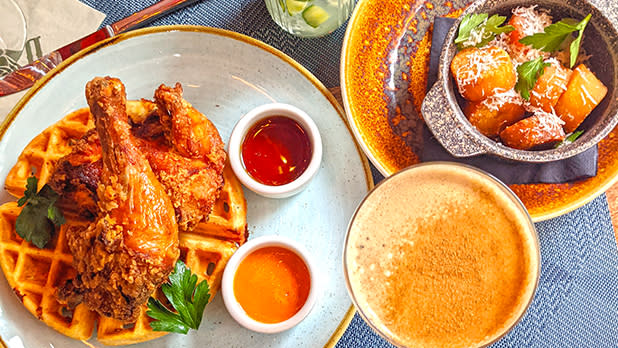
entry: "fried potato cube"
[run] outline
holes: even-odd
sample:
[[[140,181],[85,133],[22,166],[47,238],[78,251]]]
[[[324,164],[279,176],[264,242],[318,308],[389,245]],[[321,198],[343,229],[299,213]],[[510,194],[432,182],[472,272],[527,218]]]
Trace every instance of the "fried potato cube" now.
[[[472,125],[484,135],[491,138],[496,138],[504,128],[522,119],[525,113],[524,107],[519,103],[508,101],[500,102],[496,100],[495,95],[485,100],[478,102],[469,102],[464,109],[464,113]]]
[[[527,150],[542,145],[550,144],[565,139],[565,133],[562,126],[563,122],[557,117],[548,113],[537,113],[537,114],[519,121],[512,125],[507,127],[500,133],[500,137],[504,145],[516,149]]]
[[[511,60],[507,52],[498,47],[492,46],[480,48],[473,47],[462,50],[456,54],[451,63],[451,72],[455,80],[461,95],[466,99],[470,101],[479,101],[498,93],[507,91],[511,89],[515,86],[517,79],[516,73]]]
[[[565,123],[564,130],[567,134],[573,132],[602,100],[605,96],[607,92],[607,88],[585,65],[581,64],[575,68],[567,85],[566,91],[562,95],[555,106],[555,112]]]
[[[552,112],[560,97],[567,88],[567,84],[572,73],[570,69],[564,67],[557,62],[544,68],[544,72],[538,79],[530,94],[530,99],[529,101],[532,106],[539,108],[546,112]]]
[[[512,59],[518,60],[522,63],[531,59],[531,55],[546,55],[541,51],[534,49],[530,46],[521,43],[519,40],[527,36],[537,33],[543,32],[544,28],[552,23],[552,19],[547,13],[536,11],[535,7],[519,7],[513,10],[513,14],[509,19],[508,24],[514,27],[514,30],[506,34],[506,42],[508,46],[508,50],[511,55]]]
[[[524,30],[527,24],[527,20],[521,15],[513,14],[509,20],[508,24],[514,27],[514,30],[506,34],[507,36],[507,42],[510,47],[511,51],[521,51],[528,50],[529,46],[526,45],[519,42],[519,40],[526,36]]]

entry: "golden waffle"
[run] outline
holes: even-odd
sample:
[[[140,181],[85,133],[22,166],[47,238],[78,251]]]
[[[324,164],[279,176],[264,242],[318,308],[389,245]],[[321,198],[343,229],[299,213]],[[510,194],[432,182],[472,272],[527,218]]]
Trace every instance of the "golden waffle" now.
[[[67,216],[67,223],[58,229],[52,241],[43,250],[23,240],[14,232],[15,221],[21,210],[14,201],[0,206],[0,265],[11,287],[27,309],[45,323],[63,334],[76,339],[85,340],[91,337],[96,321],[98,342],[108,345],[120,345],[142,342],[162,336],[167,333],[152,331],[149,324],[150,318],[145,315],[146,305],[135,324],[127,325],[89,310],[81,303],[72,312],[57,301],[55,294],[64,281],[73,277],[76,272],[72,266],[72,256],[65,240],[65,233],[68,228],[76,228],[88,222],[78,220],[73,216]],[[202,223],[191,233],[179,233],[181,258],[201,280],[207,280],[210,286],[211,300],[219,288],[224,268],[231,255],[246,239],[246,204],[241,186],[229,167],[224,168],[224,185],[207,223]],[[84,135],[94,124],[87,108],[73,112],[35,137],[19,156],[18,161],[6,178],[5,188],[16,197],[23,196],[26,180],[34,166],[41,187],[46,183],[57,160],[72,151],[69,144]],[[134,121],[152,110],[150,102],[129,102],[126,109]]]
[[[39,179],[38,190],[47,182],[57,161],[71,152],[71,144],[79,139],[88,131],[94,127],[94,120],[88,108],[82,108],[71,113],[53,125],[46,129],[32,140],[22,152],[14,166],[8,174],[5,180],[5,189],[12,195],[16,197],[23,196],[27,179],[32,172],[32,168],[36,168],[36,175]],[[141,122],[156,109],[155,103],[145,100],[139,101],[127,101],[127,113],[134,122]]]
[[[84,108],[73,112],[66,116],[61,120],[46,129],[32,140],[21,153],[16,163],[7,176],[5,180],[5,189],[12,195],[16,197],[23,196],[27,179],[32,172],[32,168],[36,168],[36,175],[39,179],[39,189],[48,181],[56,162],[63,157],[71,152],[71,143],[80,138],[90,129],[94,127],[93,119],[88,109]]]

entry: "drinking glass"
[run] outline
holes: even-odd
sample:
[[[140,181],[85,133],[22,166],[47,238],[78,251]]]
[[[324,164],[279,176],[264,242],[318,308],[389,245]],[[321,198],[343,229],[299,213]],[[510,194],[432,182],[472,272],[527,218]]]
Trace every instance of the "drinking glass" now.
[[[0,77],[4,76],[19,67],[18,61],[22,54],[26,40],[26,23],[24,15],[20,8],[14,0],[0,0]]]
[[[294,35],[304,37],[316,37],[323,36],[332,32],[344,23],[350,15],[355,5],[355,0],[265,0],[266,6],[273,20],[283,29]]]

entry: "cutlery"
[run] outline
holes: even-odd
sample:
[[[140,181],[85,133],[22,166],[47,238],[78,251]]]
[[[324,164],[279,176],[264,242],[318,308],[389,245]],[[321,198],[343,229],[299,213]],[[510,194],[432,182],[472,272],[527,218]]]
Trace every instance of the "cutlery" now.
[[[162,0],[144,9],[114,23],[106,26],[90,34],[41,57],[37,60],[10,73],[0,80],[0,97],[21,91],[30,87],[47,73],[58,65],[72,55],[85,48],[103,40],[114,36],[120,33],[141,27],[169,13],[197,2],[198,0]]]

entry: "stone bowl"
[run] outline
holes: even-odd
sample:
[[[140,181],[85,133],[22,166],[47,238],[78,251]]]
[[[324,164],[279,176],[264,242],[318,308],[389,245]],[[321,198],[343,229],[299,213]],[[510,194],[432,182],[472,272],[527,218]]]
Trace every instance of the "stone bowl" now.
[[[468,157],[483,154],[489,154],[511,160],[529,162],[546,162],[564,159],[578,154],[594,146],[610,133],[618,122],[618,47],[618,34],[615,27],[600,10],[585,0],[546,0],[541,2],[532,0],[478,0],[468,7],[454,24],[447,36],[440,58],[438,79],[426,96],[422,105],[423,118],[431,131],[440,143],[455,157]],[[461,19],[468,13],[481,13],[498,14],[510,17],[512,8],[533,5],[549,10],[554,22],[566,17],[570,17],[581,20],[590,13],[592,17],[586,28],[582,43],[583,51],[592,56],[586,65],[608,88],[607,95],[579,127],[584,132],[575,142],[552,149],[536,151],[512,149],[483,135],[467,120],[458,101],[458,93],[450,71],[451,61],[457,52],[457,48],[454,42]],[[618,8],[607,8],[602,11],[618,11]]]

